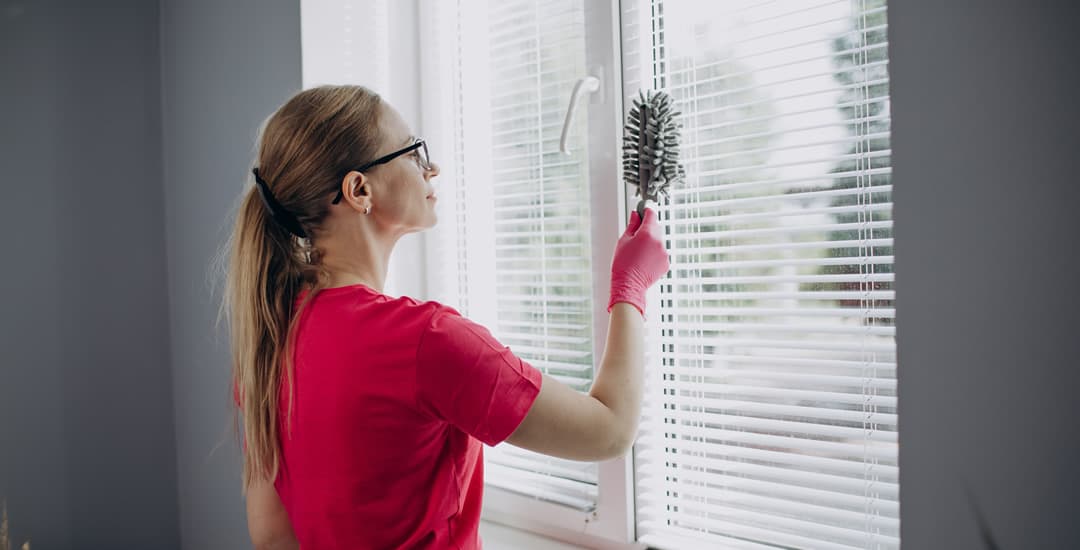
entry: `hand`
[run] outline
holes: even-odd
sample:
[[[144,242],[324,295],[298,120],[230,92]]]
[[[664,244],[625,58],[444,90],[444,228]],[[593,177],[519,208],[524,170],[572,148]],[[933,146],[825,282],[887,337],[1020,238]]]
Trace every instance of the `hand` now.
[[[645,295],[647,290],[668,272],[670,265],[668,255],[664,246],[662,232],[657,219],[655,211],[645,208],[645,220],[640,220],[636,211],[631,212],[630,222],[615,246],[612,264],[611,292],[608,307],[609,313],[616,302],[627,302],[635,306],[645,316]]]

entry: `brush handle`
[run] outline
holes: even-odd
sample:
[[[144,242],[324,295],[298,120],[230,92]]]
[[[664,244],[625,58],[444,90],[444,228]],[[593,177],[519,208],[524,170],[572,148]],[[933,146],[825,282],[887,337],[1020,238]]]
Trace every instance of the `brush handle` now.
[[[647,192],[649,188],[653,166],[651,154],[652,138],[651,134],[647,131],[649,112],[649,106],[647,101],[643,101],[640,107],[638,151],[638,192],[644,201],[648,197]],[[644,219],[642,207],[640,205],[638,209],[639,215],[639,219]]]
[[[632,212],[630,223],[616,244],[612,262],[611,290],[607,309],[609,314],[615,303],[622,302],[630,303],[645,316],[647,290],[666,274],[670,268],[669,258],[663,239],[663,233],[658,223],[656,212],[646,208],[644,217],[638,217]]]

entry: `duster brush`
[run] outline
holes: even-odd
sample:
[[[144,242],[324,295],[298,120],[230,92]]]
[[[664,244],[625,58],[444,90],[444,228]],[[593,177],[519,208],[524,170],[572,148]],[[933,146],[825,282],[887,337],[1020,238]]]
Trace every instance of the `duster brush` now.
[[[679,160],[680,123],[677,118],[681,113],[674,110],[674,105],[670,96],[663,91],[641,91],[629,111],[624,129],[623,144],[623,177],[625,182],[636,187],[635,196],[642,197],[636,208],[640,219],[644,219],[644,211],[647,201],[659,202],[660,194],[669,199],[669,187],[685,180],[685,171]]]

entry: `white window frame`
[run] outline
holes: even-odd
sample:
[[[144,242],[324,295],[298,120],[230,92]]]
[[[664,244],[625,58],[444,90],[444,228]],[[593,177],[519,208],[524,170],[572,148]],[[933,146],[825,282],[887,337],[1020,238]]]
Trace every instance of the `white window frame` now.
[[[621,179],[621,142],[623,113],[620,29],[620,1],[585,1],[586,75],[600,78],[600,89],[587,96],[588,135],[591,231],[591,253],[593,284],[593,345],[594,369],[598,369],[606,343],[609,314],[606,307],[610,288],[611,253],[633,204]],[[586,512],[490,486],[485,487],[483,515],[484,519],[587,547],[616,549],[645,548],[635,542],[634,475],[632,452],[623,457],[598,464],[598,501],[595,510]],[[421,132],[430,139],[448,135],[446,114],[439,112],[438,101],[428,99],[444,85],[439,76],[445,69],[436,55],[426,55],[437,47],[439,25],[444,25],[425,4],[439,0],[420,0],[419,21],[421,92]],[[433,239],[426,242],[428,266],[434,264]]]

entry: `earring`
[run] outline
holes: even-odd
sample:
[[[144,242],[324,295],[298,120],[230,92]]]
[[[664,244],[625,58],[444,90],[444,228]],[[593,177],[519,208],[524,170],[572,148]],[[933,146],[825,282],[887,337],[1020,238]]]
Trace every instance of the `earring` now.
[[[370,214],[371,207],[369,206],[367,206],[364,211],[365,215]]]

